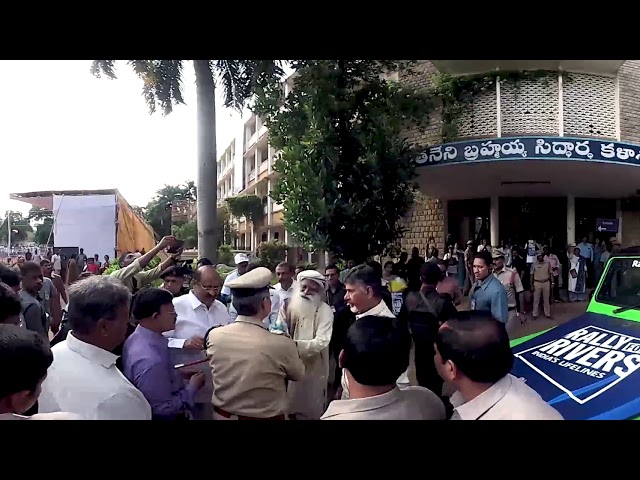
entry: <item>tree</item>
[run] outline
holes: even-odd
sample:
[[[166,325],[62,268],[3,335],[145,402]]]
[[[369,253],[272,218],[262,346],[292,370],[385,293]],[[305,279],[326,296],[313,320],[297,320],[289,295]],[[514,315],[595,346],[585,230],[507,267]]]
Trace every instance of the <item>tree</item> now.
[[[245,217],[246,221],[252,223],[251,237],[253,237],[253,233],[256,226],[262,222],[264,217],[264,205],[262,200],[256,195],[241,195],[234,197],[227,197],[226,202],[229,213],[237,218]]]
[[[45,219],[44,221],[36,226],[35,236],[34,241],[39,245],[48,245],[50,246],[54,245],[53,225],[54,225],[53,219]]]
[[[40,221],[51,220],[53,223],[54,216],[53,211],[41,207],[37,207],[33,206],[30,210],[28,214],[27,219],[31,221]]]
[[[415,158],[420,154],[406,143],[403,137],[404,129],[411,126],[423,127],[435,105],[431,95],[405,89],[394,82],[385,80],[385,73],[410,68],[412,62],[376,60],[315,60],[296,62],[295,87],[285,99],[283,89],[270,86],[262,91],[253,109],[266,118],[271,145],[280,152],[274,167],[280,177],[270,196],[283,205],[286,228],[308,248],[327,250],[339,257],[363,261],[369,256],[381,254],[405,232],[398,222],[412,205],[415,189]]]
[[[22,214],[18,212],[11,212],[11,230],[12,228],[11,242],[12,246],[18,242],[22,242],[28,239],[29,234],[33,232],[33,229],[28,220],[24,218]],[[0,226],[0,243],[6,243],[8,238],[8,231],[7,218],[10,212],[5,212],[5,217]]]
[[[199,255],[215,261],[217,253],[218,235],[219,231],[216,227],[217,185],[217,169],[215,108],[215,79],[221,81],[225,98],[224,107],[233,107],[240,110],[253,92],[273,83],[278,83],[283,73],[280,60],[193,60],[196,81],[197,103],[198,171],[197,184],[200,188],[198,199],[198,240]],[[174,105],[185,103],[182,94],[182,74],[185,60],[130,60],[129,64],[143,81],[143,95],[152,114],[159,105],[165,115],[171,113]],[[98,78],[104,75],[111,79],[115,79],[115,60],[95,60],[90,71]]]
[[[162,237],[170,234],[172,229],[171,214],[171,207],[173,203],[179,200],[186,200],[196,203],[197,193],[193,182],[188,182],[184,185],[173,186],[167,185],[157,191],[156,195],[147,205],[143,210],[145,219],[152,227],[158,236]],[[197,244],[197,236],[196,238],[196,246]]]

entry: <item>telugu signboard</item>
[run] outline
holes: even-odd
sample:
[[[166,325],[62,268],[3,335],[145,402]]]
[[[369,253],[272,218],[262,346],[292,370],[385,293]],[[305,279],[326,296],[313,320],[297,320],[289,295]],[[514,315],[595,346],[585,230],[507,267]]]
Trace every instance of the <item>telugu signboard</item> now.
[[[619,221],[616,219],[596,219],[596,229],[598,232],[602,232],[617,233],[619,229]]]
[[[526,159],[541,160],[576,160],[640,165],[640,145],[598,140],[561,137],[519,137],[517,138],[500,138],[459,142],[438,145],[428,149],[417,158],[416,162],[419,166],[484,162],[488,161]]]
[[[640,324],[591,313],[587,313],[579,318],[557,327],[514,348],[515,362],[512,374],[521,378],[567,419],[628,419],[640,415]]]

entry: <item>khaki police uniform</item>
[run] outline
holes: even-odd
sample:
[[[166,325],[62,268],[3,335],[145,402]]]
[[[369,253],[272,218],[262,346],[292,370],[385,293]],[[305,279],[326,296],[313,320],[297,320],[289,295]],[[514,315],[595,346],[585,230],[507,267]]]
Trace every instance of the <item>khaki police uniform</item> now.
[[[402,389],[396,388],[386,393],[372,397],[342,400],[335,400],[331,402],[326,412],[322,415],[321,420],[444,420],[446,416],[444,404],[438,396],[427,388],[416,386],[412,386]]]
[[[266,329],[261,318],[239,315],[234,323],[210,330],[206,337],[207,354],[212,372],[213,389],[212,402],[214,411],[213,420],[285,419],[287,402],[286,397],[286,381],[300,381],[306,372],[294,341],[285,336],[271,333]],[[249,296],[268,288],[273,274],[267,269],[260,266],[231,281],[228,285],[234,296]]]
[[[546,261],[539,262],[536,257],[536,261],[531,266],[531,271],[532,283],[534,291],[533,308],[533,317],[536,318],[539,314],[539,304],[542,296],[544,312],[546,317],[551,317],[550,306],[550,298],[551,288],[553,280],[553,276],[550,263]],[[538,251],[537,256],[542,255],[543,251]]]
[[[521,379],[508,374],[480,395],[466,403],[458,390],[450,398],[454,411],[451,420],[563,420],[562,415],[542,399],[540,395],[531,388]]]
[[[520,324],[517,313],[517,305],[516,296],[525,290],[524,289],[520,276],[516,270],[505,266],[499,272],[494,270],[493,274],[501,283],[504,287],[507,293],[508,318],[506,328],[510,338],[512,338],[514,332]],[[499,258],[504,258],[504,254],[496,249],[493,249],[492,256],[494,259]]]

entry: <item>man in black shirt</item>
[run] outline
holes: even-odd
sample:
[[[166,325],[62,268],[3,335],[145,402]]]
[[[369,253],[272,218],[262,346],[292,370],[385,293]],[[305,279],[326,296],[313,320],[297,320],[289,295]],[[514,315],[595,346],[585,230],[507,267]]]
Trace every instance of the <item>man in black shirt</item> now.
[[[325,272],[328,286],[326,294],[328,303],[334,315],[333,329],[330,344],[330,351],[336,362],[335,388],[340,386],[341,373],[338,362],[338,357],[343,347],[348,329],[355,320],[355,316],[351,311],[345,300],[346,290],[344,285],[339,281],[339,270],[336,265],[331,264],[326,267]]]
[[[402,251],[400,255],[399,261],[393,265],[393,273],[401,278],[406,282],[408,282],[407,267],[407,262],[408,256],[407,252]]]
[[[450,319],[457,317],[457,311],[449,294],[439,294],[436,289],[438,283],[443,277],[443,273],[436,262],[428,262],[423,264],[420,270],[420,275],[422,286],[418,292],[410,292],[405,301],[405,311],[415,344],[415,359],[416,377],[419,385],[428,388],[438,396],[442,395],[443,382],[435,367],[434,358],[435,353],[434,342],[440,325]]]
[[[419,250],[417,247],[413,247],[411,257],[408,261],[406,265],[406,272],[407,277],[406,280],[408,284],[408,290],[414,292],[419,290],[421,285],[420,278],[420,271],[421,267],[425,262],[424,258],[419,255]]]

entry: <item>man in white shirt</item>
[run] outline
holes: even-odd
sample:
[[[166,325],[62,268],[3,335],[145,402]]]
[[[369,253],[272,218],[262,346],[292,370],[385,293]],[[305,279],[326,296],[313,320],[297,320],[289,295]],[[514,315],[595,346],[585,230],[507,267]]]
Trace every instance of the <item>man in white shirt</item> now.
[[[395,318],[382,298],[382,289],[381,278],[372,267],[365,265],[360,265],[351,269],[345,281],[345,287],[346,291],[345,300],[354,314],[357,320],[366,316],[374,316],[390,318]],[[343,370],[341,386],[336,395],[337,398],[348,399],[349,395],[348,385],[346,381],[346,377]],[[410,386],[408,371],[400,376],[397,381],[398,386],[402,388]]]
[[[58,251],[57,251],[52,255],[51,260],[54,271],[57,275],[60,275],[61,271],[61,257]]]
[[[211,371],[206,362],[204,339],[210,329],[228,324],[232,321],[226,307],[217,299],[222,285],[222,279],[214,266],[206,265],[198,268],[195,273],[193,289],[188,294],[175,298],[173,302],[177,317],[175,329],[164,334],[169,338],[169,347],[172,351],[172,357],[176,364],[181,363],[185,364],[202,361],[197,367],[207,375],[207,382],[195,397],[195,407],[191,413],[193,418],[197,420],[211,420],[213,412],[211,401],[212,397],[212,386]]]
[[[279,281],[274,288],[280,298],[280,303],[284,304],[286,300],[290,299],[295,289],[296,283],[294,280],[295,272],[295,268],[291,265],[283,261],[282,263],[278,264],[275,271]]]
[[[221,293],[225,299],[224,301],[230,300],[231,294],[231,290],[228,285],[229,283],[245,273],[246,273],[249,263],[249,259],[247,255],[242,253],[237,253],[234,258],[234,262],[236,266],[236,269],[230,273],[225,279],[222,289]]]
[[[91,276],[73,284],[69,289],[68,319],[71,330],[65,340],[52,348],[54,359],[43,384],[39,404],[39,413],[62,412],[77,414],[86,419],[97,420],[151,420],[151,409],[146,399],[122,374],[116,367],[117,356],[111,352],[124,341],[128,323],[131,294],[121,282],[111,276]]]
[[[435,344],[435,364],[438,372],[448,386],[456,391],[449,400],[454,408],[452,420],[563,420],[562,416],[522,380],[510,375],[514,359],[505,325],[491,317],[489,312],[470,311],[465,317],[449,320],[440,327]]]
[[[377,316],[365,316],[353,324],[348,330],[344,346],[339,358],[340,366],[344,369],[351,397],[345,400],[334,400],[320,420],[444,420],[446,416],[444,404],[438,396],[425,387],[413,386],[400,390],[396,384],[396,378],[408,369],[411,344],[411,336],[407,327],[397,320],[386,321]]]

